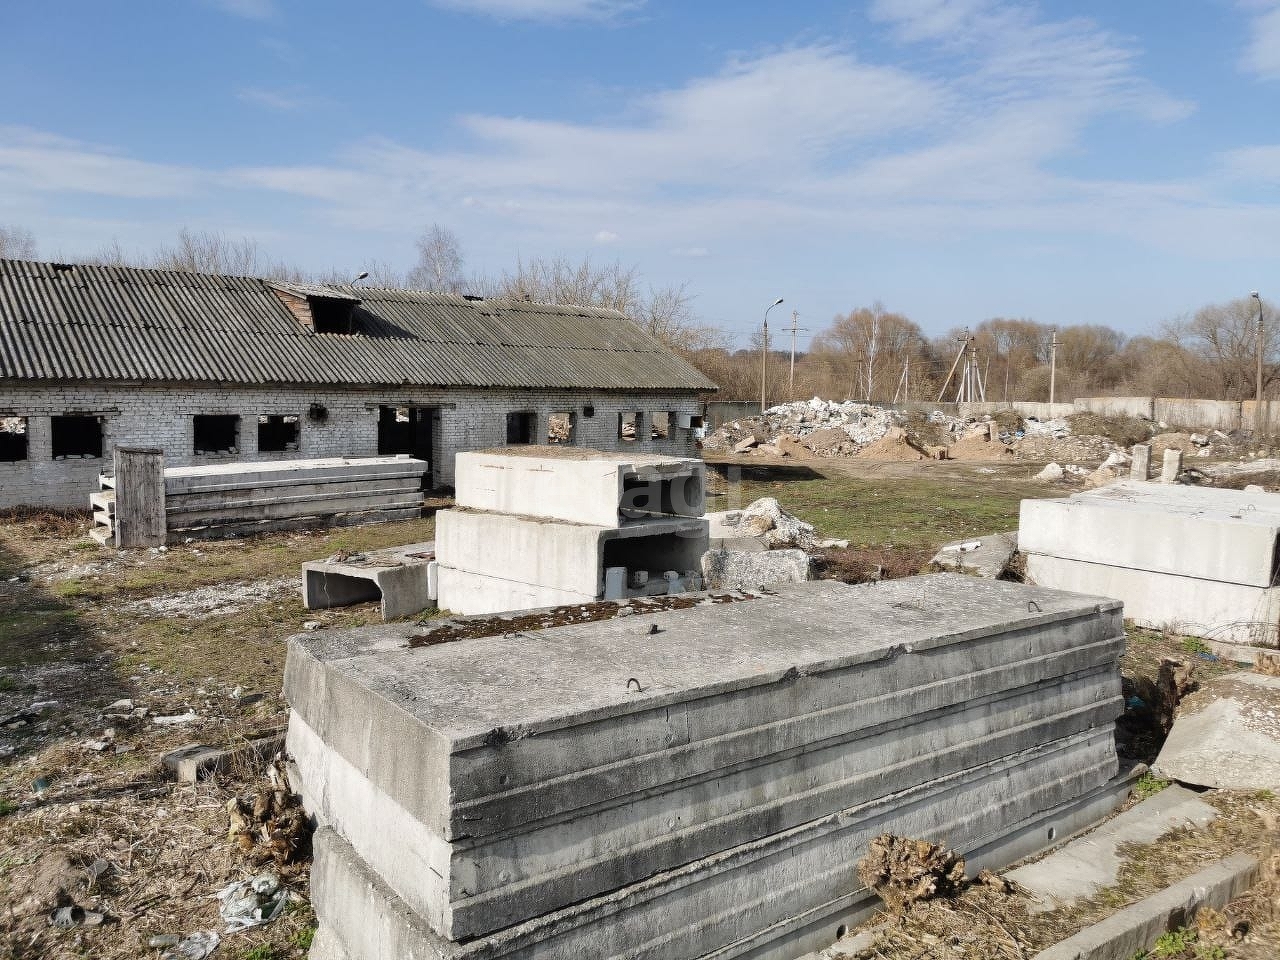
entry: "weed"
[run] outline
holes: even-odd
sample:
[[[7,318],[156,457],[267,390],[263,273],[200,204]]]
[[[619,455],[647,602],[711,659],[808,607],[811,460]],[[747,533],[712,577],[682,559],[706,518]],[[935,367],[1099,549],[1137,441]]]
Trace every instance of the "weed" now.
[[[1207,654],[1210,650],[1206,643],[1201,638],[1188,636],[1181,639],[1181,645],[1184,651],[1190,655]]]
[[[1138,800],[1144,800],[1159,793],[1170,785],[1171,781],[1160,778],[1149,772],[1142,775],[1135,784],[1132,792]]]
[[[292,939],[294,946],[301,950],[308,950],[311,948],[317,927],[313,925],[301,929],[296,932]]]
[[[239,956],[240,960],[282,960],[281,956],[274,946],[269,944],[262,944],[241,952]]]
[[[1227,955],[1222,948],[1214,945],[1203,945],[1198,942],[1198,933],[1185,927],[1166,932],[1158,938],[1150,951],[1140,951],[1133,956],[1132,960],[1157,960],[1157,958],[1183,958],[1189,960],[1225,960]]]
[[[0,816],[6,816],[17,810],[17,804],[7,799],[0,798]]]

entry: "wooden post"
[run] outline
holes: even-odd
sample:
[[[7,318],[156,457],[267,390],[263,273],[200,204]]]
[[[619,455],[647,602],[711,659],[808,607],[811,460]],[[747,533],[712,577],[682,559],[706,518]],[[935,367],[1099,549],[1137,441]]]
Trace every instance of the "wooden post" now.
[[[161,449],[116,446],[114,450],[115,490],[115,543],[117,548],[162,546],[166,544],[167,534],[163,454]]]

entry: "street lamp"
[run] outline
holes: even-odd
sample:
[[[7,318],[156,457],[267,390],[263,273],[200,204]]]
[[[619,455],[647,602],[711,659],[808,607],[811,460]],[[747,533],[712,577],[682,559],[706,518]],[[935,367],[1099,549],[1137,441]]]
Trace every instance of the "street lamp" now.
[[[785,301],[780,297],[765,310],[762,333],[761,390],[761,415],[763,416],[766,410],[766,374],[767,366],[768,334],[767,319],[769,311]]]
[[[1251,291],[1250,296],[1257,301],[1258,307],[1257,327],[1256,388],[1256,437],[1259,442],[1263,441],[1264,427],[1263,404],[1263,369],[1264,335],[1263,310],[1259,291]]]

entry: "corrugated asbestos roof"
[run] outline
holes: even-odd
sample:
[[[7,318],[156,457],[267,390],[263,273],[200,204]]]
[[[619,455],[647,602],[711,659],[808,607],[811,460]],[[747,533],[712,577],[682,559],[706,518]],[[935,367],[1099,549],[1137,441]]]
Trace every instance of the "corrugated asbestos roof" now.
[[[358,299],[354,312],[356,334],[317,334],[294,317],[265,280],[158,270],[0,260],[0,380],[65,380],[188,381],[245,384],[392,385],[569,388],[605,390],[712,390],[715,385],[633,322],[614,311],[412,291],[333,285],[276,285],[306,295]]]

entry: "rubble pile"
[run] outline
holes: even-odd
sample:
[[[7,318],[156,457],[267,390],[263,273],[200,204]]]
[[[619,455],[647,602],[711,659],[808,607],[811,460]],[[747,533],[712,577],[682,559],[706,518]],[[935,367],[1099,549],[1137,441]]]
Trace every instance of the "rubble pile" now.
[[[825,457],[853,456],[866,447],[884,438],[892,429],[903,427],[909,419],[904,412],[853,401],[835,402],[815,397],[808,401],[799,401],[770,407],[762,417],[750,417],[725,424],[704,439],[703,446],[707,451],[742,454],[756,451],[767,455],[801,457],[809,454]],[[934,411],[927,419],[949,433],[958,435],[965,429],[966,421]]]

